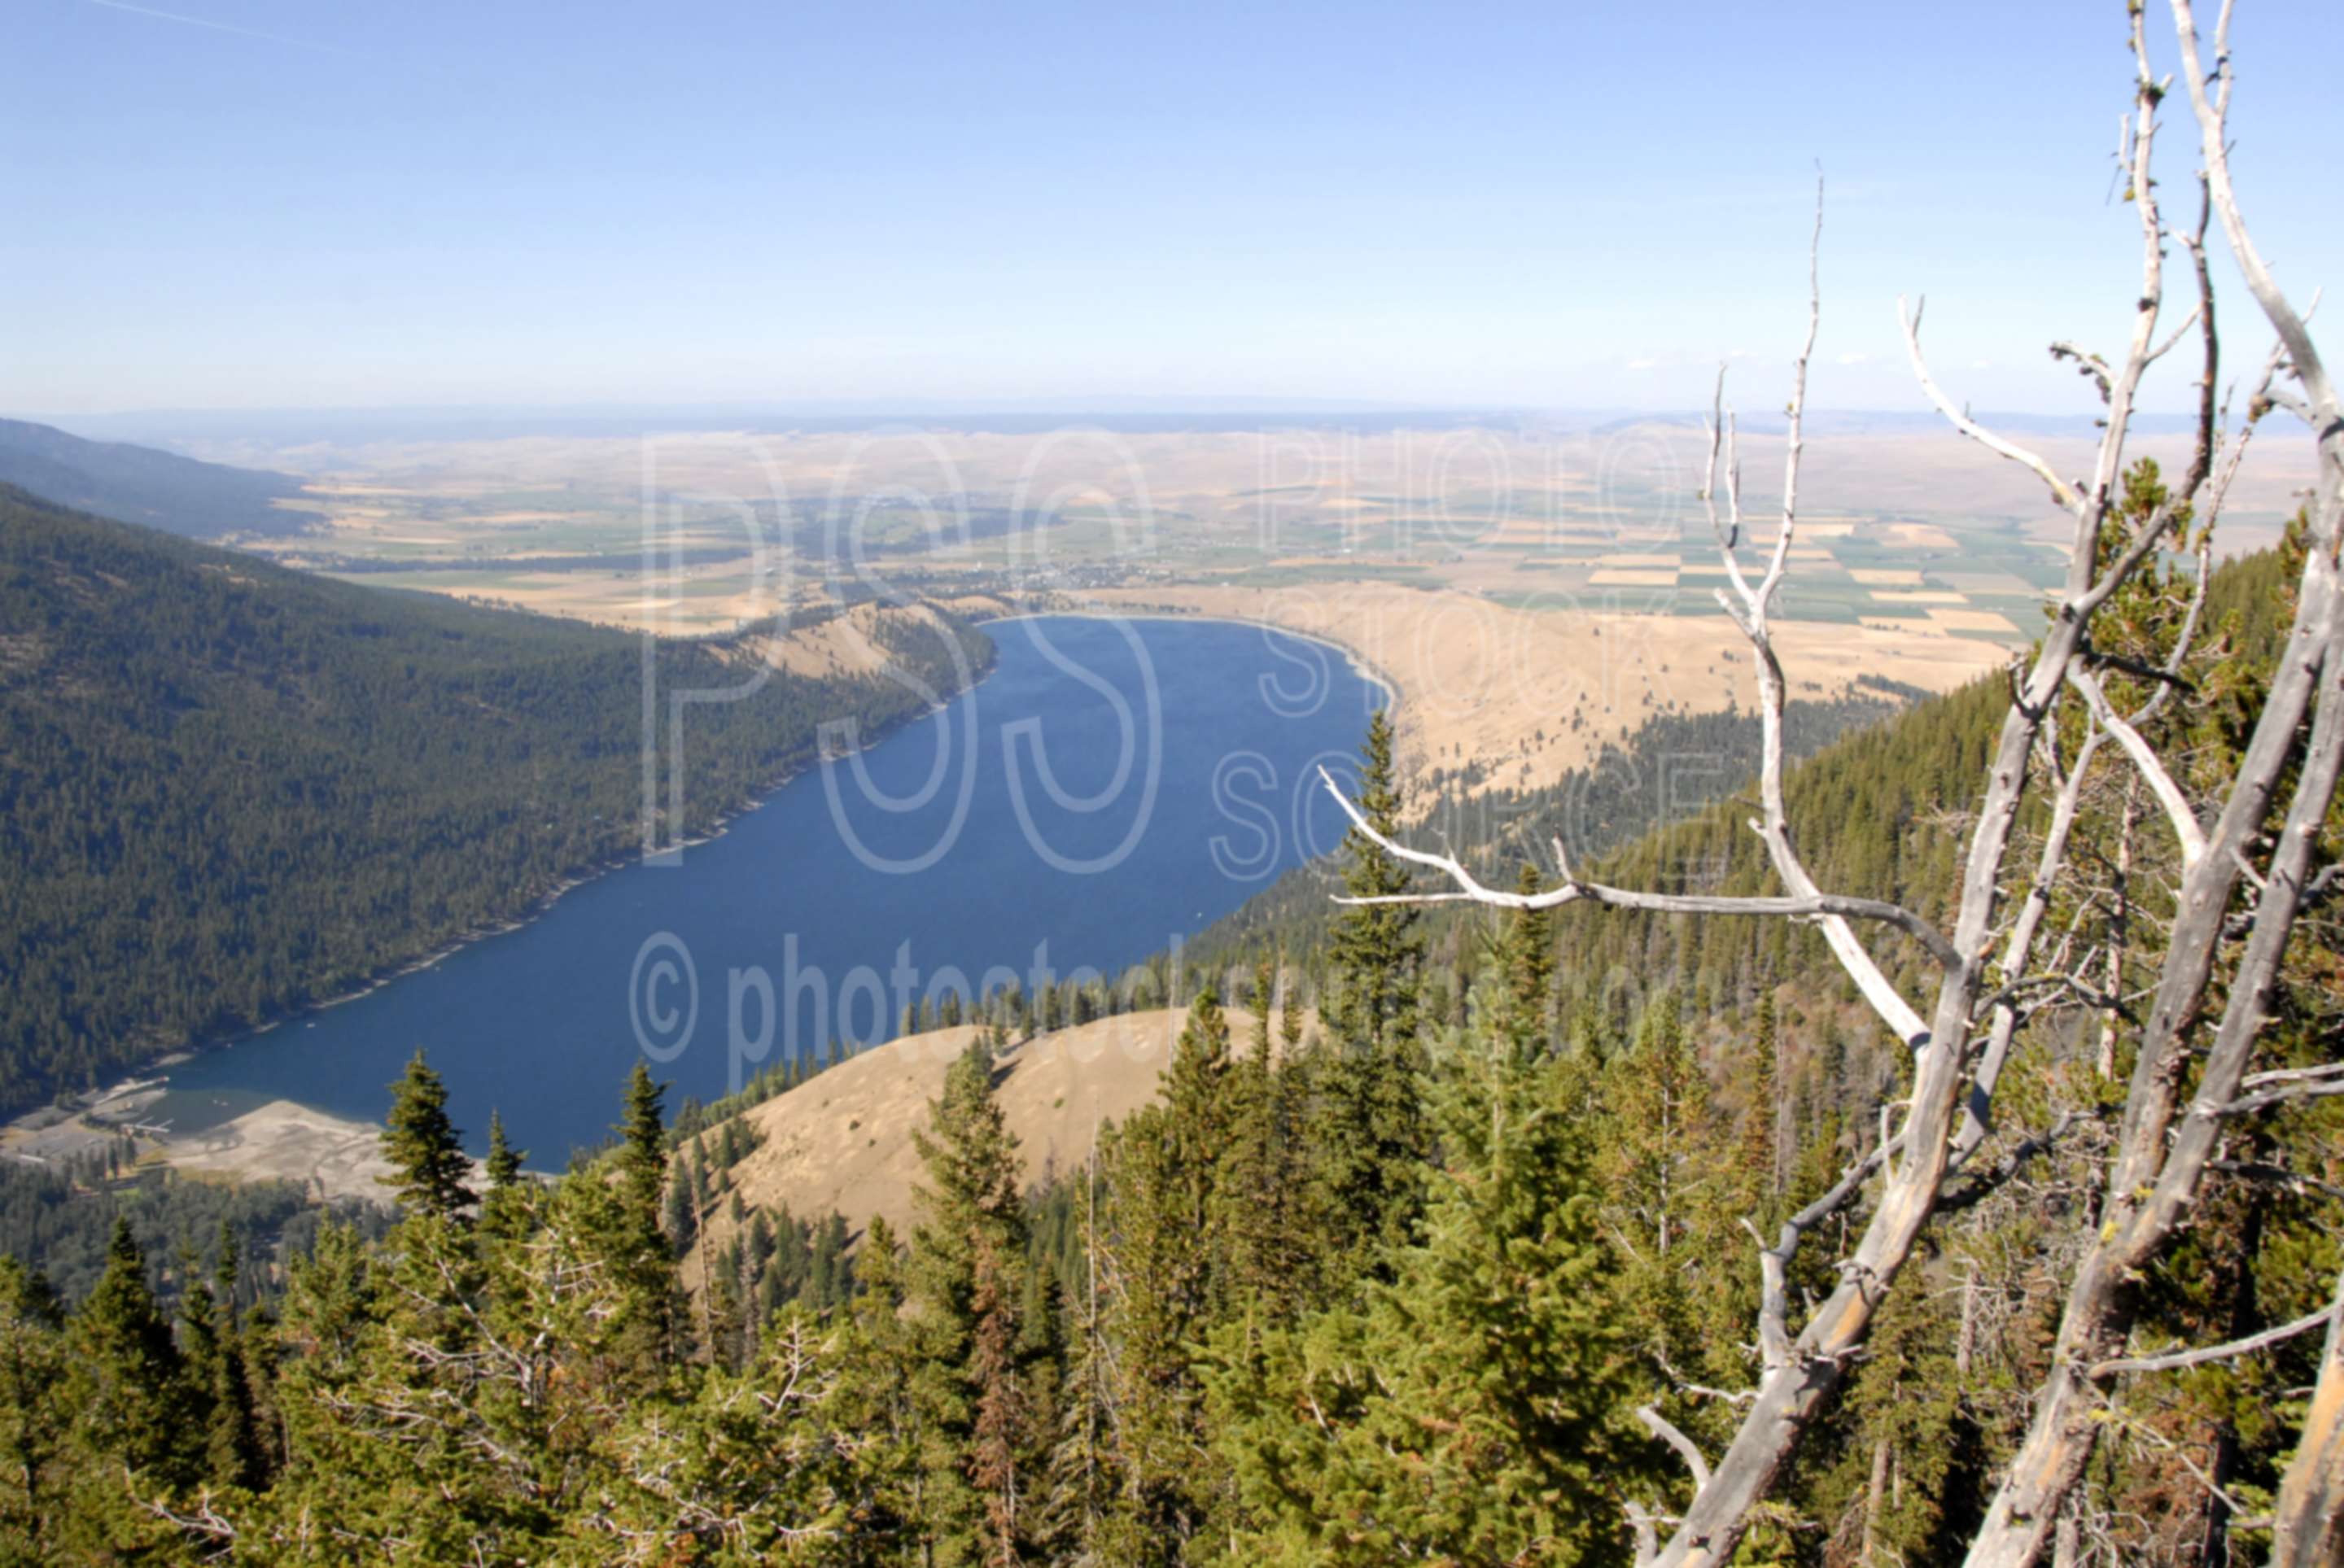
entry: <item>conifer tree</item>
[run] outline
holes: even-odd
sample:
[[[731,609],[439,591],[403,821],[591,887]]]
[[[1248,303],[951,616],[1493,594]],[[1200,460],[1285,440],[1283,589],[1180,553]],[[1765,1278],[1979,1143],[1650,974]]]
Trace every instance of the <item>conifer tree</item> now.
[[[219,1303],[209,1283],[203,1278],[199,1259],[191,1247],[182,1246],[177,1256],[177,1273],[183,1283],[177,1304],[177,1330],[175,1340],[187,1377],[190,1397],[200,1419],[208,1426],[210,1395],[221,1355],[222,1328]]]
[[[668,1175],[668,1144],[662,1105],[665,1086],[655,1083],[641,1059],[633,1064],[623,1096],[620,1146],[615,1153],[614,1206],[605,1241],[621,1292],[617,1344],[646,1387],[661,1382],[681,1347],[685,1316],[671,1241],[661,1221]]]
[[[1355,905],[1345,910],[1329,940],[1335,1028],[1348,1051],[1373,1055],[1389,1045],[1414,1042],[1418,1020],[1420,971],[1424,952],[1420,911],[1408,905]],[[1376,830],[1389,838],[1397,832],[1399,800],[1394,763],[1394,732],[1387,712],[1379,709],[1370,719],[1355,799],[1360,812]],[[1344,839],[1350,860],[1344,872],[1345,894],[1353,899],[1388,898],[1408,891],[1410,880],[1406,867],[1355,827]]]
[[[1267,965],[1256,980],[1256,1024],[1250,1050],[1229,1064],[1216,1116],[1220,1127],[1218,1149],[1208,1152],[1216,1164],[1205,1233],[1220,1254],[1214,1296],[1217,1312],[1259,1317],[1282,1316],[1305,1300],[1308,1209],[1303,1200],[1308,1168],[1302,1162],[1296,1094],[1299,1062],[1273,1060],[1270,1044]]]
[[[1421,1100],[1422,1049],[1418,1038],[1423,942],[1418,910],[1405,905],[1356,904],[1345,909],[1329,940],[1329,981],[1335,1053],[1320,1072],[1311,1136],[1319,1185],[1320,1247],[1332,1276],[1376,1265],[1382,1251],[1407,1243],[1421,1204],[1420,1169],[1430,1148]],[[1397,830],[1398,799],[1389,719],[1380,709],[1370,721],[1356,801],[1369,822],[1387,837]],[[1407,890],[1409,875],[1399,862],[1356,828],[1344,841],[1351,859],[1343,876],[1348,898],[1387,899]]]
[[[448,1115],[446,1087],[419,1048],[409,1060],[403,1078],[392,1086],[393,1101],[381,1138],[382,1152],[393,1173],[378,1181],[394,1191],[404,1211],[456,1220],[477,1201],[468,1184],[470,1166],[461,1149],[460,1136]]]
[[[12,1256],[0,1257],[0,1560],[27,1563],[58,1560],[57,1512],[64,1504],[68,1478],[59,1473],[71,1417],[66,1399],[63,1310],[46,1279]]]
[[[1434,1178],[1422,1240],[1395,1254],[1395,1276],[1320,1312],[1296,1330],[1272,1330],[1254,1348],[1234,1326],[1216,1334],[1209,1383],[1215,1425],[1245,1505],[1232,1559],[1280,1563],[1618,1562],[1628,1558],[1617,1496],[1651,1470],[1649,1451],[1629,1414],[1636,1385],[1628,1326],[1612,1287],[1620,1265],[1600,1226],[1574,1061],[1513,1050],[1495,1033],[1473,1041],[1433,1097],[1446,1168]]]
[[[515,1149],[510,1142],[500,1113],[492,1111],[489,1128],[490,1151],[484,1162],[484,1171],[491,1191],[508,1189],[520,1180],[525,1153]]]
[[[874,1560],[857,1554],[854,1473],[848,1452],[864,1435],[831,1427],[826,1419],[839,1372],[835,1346],[808,1316],[792,1311],[776,1322],[753,1360],[742,1368],[711,1367],[676,1401],[642,1401],[623,1411],[610,1445],[611,1476],[596,1489],[594,1504],[566,1515],[563,1546],[539,1560],[661,1568],[683,1563],[854,1563]]]
[[[1743,1203],[1763,1231],[1772,1221],[1773,1201],[1779,1194],[1783,1160],[1778,1140],[1780,1062],[1777,1018],[1772,986],[1761,990],[1756,1007],[1750,1051],[1749,1102],[1744,1114],[1738,1161]]]
[[[817,1312],[828,1311],[849,1301],[855,1285],[847,1249],[848,1238],[844,1216],[834,1211],[813,1231],[803,1295],[808,1306]]]
[[[375,1495],[389,1479],[385,1452],[349,1414],[366,1397],[365,1382],[375,1373],[383,1356],[375,1260],[355,1227],[328,1217],[307,1254],[289,1258],[279,1332],[280,1341],[298,1352],[287,1358],[274,1393],[281,1412],[287,1470],[271,1494],[269,1514],[280,1517],[330,1517],[355,1540],[365,1538],[385,1508]]]
[[[526,1232],[530,1223],[530,1185],[523,1176],[523,1162],[527,1153],[511,1146],[500,1116],[492,1110],[489,1131],[490,1149],[483,1167],[489,1188],[481,1202],[482,1229],[492,1235],[510,1241]]]
[[[888,1221],[875,1216],[861,1242],[859,1273],[863,1288],[847,1311],[838,1354],[840,1375],[829,1391],[821,1421],[829,1430],[857,1434],[859,1440],[847,1447],[854,1521],[843,1561],[873,1564],[935,1561],[938,1543],[931,1521],[935,1511],[928,1489],[930,1442],[925,1425],[932,1371],[919,1361],[924,1326],[905,1311],[910,1292],[903,1257]]]
[[[995,1255],[990,1237],[979,1241],[969,1306],[972,1316],[967,1375],[975,1398],[967,1465],[968,1479],[983,1500],[983,1521],[978,1541],[979,1558],[993,1568],[1010,1568],[1021,1559],[1033,1523],[1026,1517],[1030,1435],[1036,1428],[1019,1342],[1020,1316],[1011,1297],[1015,1271],[1009,1260]]]
[[[1555,970],[1555,954],[1551,911],[1523,908],[1513,912],[1504,944],[1504,980],[1509,1000],[1509,1031],[1520,1046],[1542,1043],[1548,1037]],[[1536,895],[1542,886],[1536,866],[1525,861],[1518,877],[1517,892]]]
[[[149,1282],[144,1254],[134,1239],[126,1218],[116,1219],[108,1250],[106,1271],[74,1321],[76,1358],[87,1382],[77,1402],[77,1415],[97,1449],[117,1454],[135,1471],[150,1472],[175,1485],[189,1478],[191,1416],[194,1407],[180,1352]]]
[[[1129,1513],[1116,1505],[1124,1492],[1116,1433],[1118,1408],[1115,1360],[1108,1342],[1108,1221],[1100,1196],[1100,1151],[1096,1134],[1082,1180],[1082,1273],[1068,1298],[1066,1347],[1056,1439],[1048,1460],[1053,1536],[1085,1561],[1101,1563],[1137,1560],[1136,1544],[1123,1538],[1132,1525]]]
[[[1270,960],[1264,958],[1258,960],[1253,970],[1248,1004],[1254,1019],[1250,1040],[1255,1054],[1267,1065],[1270,1056],[1272,1024],[1271,1013],[1274,999],[1275,971]]]
[[[751,1342],[748,1323],[750,1306],[742,1286],[742,1258],[736,1247],[728,1247],[712,1260],[709,1277],[702,1285],[707,1293],[704,1346],[712,1363],[737,1372],[744,1368]]]
[[[1842,1449],[1839,1479],[1858,1545],[1858,1562],[1923,1562],[1947,1536],[1948,1490],[1965,1445],[1960,1383],[1954,1372],[1957,1324],[1948,1320],[1943,1292],[1897,1292],[1885,1305],[1840,1420],[1851,1429]]]
[[[203,1455],[201,1407],[126,1220],[117,1216],[100,1281],[68,1324],[66,1346],[67,1374],[62,1414],[67,1423],[67,1482],[51,1535],[57,1561],[111,1562],[157,1554],[168,1533],[137,1499],[174,1493],[198,1482]]]
[[[266,1480],[267,1456],[261,1439],[250,1352],[237,1305],[241,1262],[240,1249],[233,1230],[224,1220],[219,1231],[213,1292],[217,1304],[217,1342],[207,1386],[210,1405],[207,1438],[207,1472],[214,1483],[221,1486],[255,1487]]]
[[[1207,1521],[1222,1499],[1203,1421],[1202,1391],[1194,1373],[1195,1346],[1262,1270],[1273,1245],[1263,1229],[1274,1217],[1246,1211],[1241,1187],[1258,1191],[1274,1178],[1275,1141],[1265,1122],[1273,1101],[1256,1062],[1230,1060],[1227,1019],[1208,987],[1193,1002],[1166,1074],[1163,1101],[1135,1113],[1110,1143],[1109,1180],[1116,1240],[1110,1329],[1117,1357],[1118,1461],[1127,1526],[1147,1539],[1167,1544],[1212,1533]]]
[[[1022,1548],[1021,1504],[1024,1494],[1039,1477],[1021,1363],[1017,1356],[1019,1284],[1027,1246],[1015,1140],[1008,1131],[995,1091],[993,1050],[979,1039],[952,1065],[926,1130],[914,1134],[926,1178],[915,1195],[921,1217],[913,1245],[909,1297],[922,1364],[914,1375],[914,1395],[922,1403],[923,1529],[939,1561],[1010,1562]]]
[[[1605,1084],[1606,1135],[1598,1161],[1607,1209],[1623,1244],[1622,1282],[1651,1365],[1680,1369],[1690,1377],[1708,1346],[1700,1331],[1707,1302],[1695,1277],[1712,1254],[1703,1244],[1721,1215],[1709,1122],[1710,1083],[1682,1028],[1674,994],[1664,990],[1649,999],[1631,1049],[1612,1065]],[[1747,1254],[1736,1247],[1726,1254],[1739,1262]]]

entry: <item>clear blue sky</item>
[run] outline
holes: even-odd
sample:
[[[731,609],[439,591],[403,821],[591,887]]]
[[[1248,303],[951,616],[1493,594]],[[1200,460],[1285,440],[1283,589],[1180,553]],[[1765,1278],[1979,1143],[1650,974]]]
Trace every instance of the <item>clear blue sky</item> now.
[[[2122,0],[2053,3],[1455,6],[321,4],[315,0],[16,0],[0,173],[0,408],[68,413],[151,407],[1248,397],[1363,398],[1417,406],[1690,407],[1721,356],[1745,353],[1744,403],[1769,406],[1799,330],[1813,160],[1831,176],[1818,405],[1915,407],[1892,325],[1896,293],[1925,290],[1943,378],[1980,407],[2082,410],[2085,388],[2043,358],[2054,336],[2117,346],[2137,241],[2129,210],[2105,202],[2126,79]],[[2334,0],[2240,0],[2239,176],[2260,240],[2290,285],[2344,286],[2344,203],[2290,123],[2335,126],[2344,7]],[[2192,133],[2176,99],[2167,189],[2187,195]],[[2233,357],[2258,357],[2264,337],[2235,297]],[[2153,39],[2169,61],[2169,22],[2152,0]]]

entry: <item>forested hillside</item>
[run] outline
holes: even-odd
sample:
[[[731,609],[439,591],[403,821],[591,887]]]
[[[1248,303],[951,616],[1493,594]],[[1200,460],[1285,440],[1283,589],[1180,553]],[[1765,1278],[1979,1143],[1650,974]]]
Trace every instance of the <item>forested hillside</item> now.
[[[162,1050],[331,997],[453,940],[526,913],[560,883],[642,843],[644,655],[640,638],[613,631],[337,583],[0,491],[0,1108],[86,1086]],[[874,676],[814,679],[775,674],[742,700],[686,708],[682,834],[697,834],[815,755],[818,723],[853,717],[877,727],[917,712],[923,699],[905,684]],[[725,645],[666,644],[660,675],[672,689],[732,688],[745,675]],[[902,667],[935,691],[951,689],[956,665],[941,635],[897,629]],[[949,623],[979,670],[991,655],[982,637]]]
[[[228,535],[280,536],[299,532],[311,515],[273,504],[303,494],[303,483],[292,476],[204,462],[134,443],[89,441],[45,425],[0,419],[0,485],[13,486],[51,503],[194,538],[215,538]]]
[[[1585,863],[1747,788],[1757,769],[1762,730],[1756,713],[1737,707],[1702,714],[1656,713],[1619,743],[1606,742],[1593,761],[1535,789],[1496,789],[1467,797],[1445,790],[1425,816],[1421,832],[1486,867],[1505,855],[1545,863],[1558,837],[1575,859]],[[1249,963],[1265,946],[1298,953],[1319,950],[1340,911],[1331,899],[1340,887],[1339,866],[1325,858],[1296,868],[1186,944],[1187,960],[1207,973]],[[1810,757],[1844,735],[1880,723],[1930,694],[1895,682],[1863,678],[1849,695],[1833,701],[1792,701],[1785,713],[1785,750],[1795,759]],[[1430,911],[1426,916],[1435,950],[1452,950],[1462,926],[1487,921],[1478,911]]]

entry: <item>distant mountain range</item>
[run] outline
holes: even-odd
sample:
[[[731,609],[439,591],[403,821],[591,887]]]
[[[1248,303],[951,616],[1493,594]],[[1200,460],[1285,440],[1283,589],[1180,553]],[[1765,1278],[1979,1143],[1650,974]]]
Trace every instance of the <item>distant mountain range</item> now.
[[[234,535],[279,537],[301,532],[310,516],[273,504],[302,494],[302,482],[292,476],[204,462],[146,447],[86,440],[49,426],[16,420],[0,420],[0,481],[57,505],[193,538],[210,539]]]
[[[1494,407],[1411,407],[1330,399],[1187,398],[1091,397],[1056,401],[864,401],[833,403],[299,409],[152,410],[56,417],[65,427],[92,438],[193,447],[353,446],[381,442],[445,442],[512,438],[607,438],[707,430],[816,434],[903,428],[1040,434],[1073,426],[1127,434],[1223,433],[1317,427],[1362,435],[1489,427],[1548,436],[1603,435],[1652,423],[1699,428],[1704,410],[1557,409]],[[1947,435],[1951,427],[1933,410],[1814,409],[1807,416],[1808,433],[1819,437],[1906,437]],[[2098,427],[2091,413],[2000,412],[1979,416],[2011,435],[2092,437]],[[2185,432],[2194,427],[2187,415],[2143,413],[2135,416],[2135,430],[2150,436]],[[1746,433],[1780,434],[1782,414],[1752,409],[1739,422]]]
[[[157,410],[56,417],[66,427],[90,437],[167,445],[260,443],[280,447],[520,438],[627,438],[651,434],[720,430],[757,434],[855,432],[907,427],[1037,435],[1073,426],[1123,433],[1242,432],[1275,428],[1321,427],[1373,432],[1517,423],[1521,416],[1507,410],[1406,409],[1328,400],[1193,400],[1157,408],[1139,399],[1075,399],[1063,404],[874,402],[826,405],[584,406],[562,407],[475,407],[287,410]]]

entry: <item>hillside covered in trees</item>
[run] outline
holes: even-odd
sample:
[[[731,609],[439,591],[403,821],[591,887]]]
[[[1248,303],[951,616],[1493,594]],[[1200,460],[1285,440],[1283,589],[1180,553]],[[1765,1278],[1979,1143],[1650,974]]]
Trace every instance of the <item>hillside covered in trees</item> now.
[[[274,503],[303,495],[303,483],[293,476],[199,461],[159,449],[128,443],[86,440],[49,426],[0,418],[0,483],[59,506],[193,538],[216,538],[230,535],[271,537],[298,533],[311,515]]]
[[[20,1106],[58,1089],[82,1089],[165,1050],[330,998],[449,942],[525,914],[558,886],[642,842],[643,643],[621,632],[334,582],[0,491],[0,1108]],[[814,679],[774,672],[739,701],[692,703],[683,712],[683,819],[662,823],[666,841],[701,833],[813,758],[822,722],[854,718],[869,730],[914,715],[963,668],[986,668],[991,646],[975,631],[945,620],[884,629],[904,681],[873,675]],[[725,643],[663,644],[659,676],[673,689],[735,688],[747,672]]]
[[[1733,707],[1705,714],[1652,714],[1618,742],[1606,741],[1594,759],[1547,784],[1523,789],[1501,788],[1465,796],[1441,784],[1417,835],[1448,844],[1475,864],[1490,867],[1507,858],[1544,860],[1551,841],[1560,839],[1575,860],[1590,861],[1747,789],[1759,763],[1762,725],[1754,711]],[[1325,858],[1296,868],[1185,944],[1187,961],[1210,972],[1248,965],[1265,946],[1300,952],[1319,950],[1341,911],[1333,900],[1342,886],[1339,865]],[[1791,701],[1785,711],[1785,747],[1792,759],[1807,759],[1846,734],[1874,726],[1929,695],[1918,689],[1867,677],[1840,699]],[[1471,911],[1430,911],[1427,916],[1432,945],[1450,955],[1469,925],[1488,923]]]

